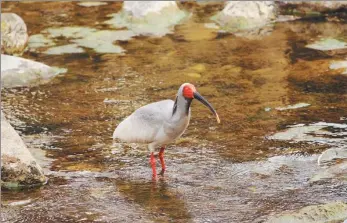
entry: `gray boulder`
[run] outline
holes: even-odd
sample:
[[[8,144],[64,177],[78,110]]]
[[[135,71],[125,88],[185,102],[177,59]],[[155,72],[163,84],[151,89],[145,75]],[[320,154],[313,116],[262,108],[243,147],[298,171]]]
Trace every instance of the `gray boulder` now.
[[[116,28],[127,28],[132,31],[137,35],[144,35],[163,36],[173,31],[174,26],[181,22],[185,18],[189,15],[189,14],[179,9],[175,1],[124,1],[122,10],[118,13],[109,15],[114,18],[104,22]]]
[[[1,49],[3,53],[12,55],[14,54],[21,55],[23,52],[26,46],[28,39],[27,29],[26,25],[22,19],[21,17],[14,13],[1,13]]]
[[[239,32],[248,31],[261,28],[268,24],[275,19],[275,6],[274,2],[268,1],[231,1],[226,4],[224,9],[216,15],[211,18],[213,20],[220,26],[225,30],[231,32]]]
[[[45,177],[41,168],[36,162],[26,146],[19,135],[7,121],[2,112],[1,113],[1,182],[1,187],[11,189],[17,189],[23,187],[29,187],[41,185],[45,184],[47,182],[47,178]]]
[[[13,56],[5,55],[1,54],[1,80],[3,88],[20,87],[25,86],[33,86],[45,83],[55,76],[61,72],[60,70],[53,68],[41,63],[22,58]]]

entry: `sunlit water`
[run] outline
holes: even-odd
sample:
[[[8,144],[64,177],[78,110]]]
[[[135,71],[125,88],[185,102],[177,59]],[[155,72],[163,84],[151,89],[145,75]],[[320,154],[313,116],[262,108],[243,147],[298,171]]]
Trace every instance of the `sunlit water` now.
[[[3,205],[2,222],[227,222],[261,222],[271,215],[286,210],[293,210],[304,206],[338,200],[347,201],[346,181],[330,180],[314,184],[309,181],[320,169],[316,162],[319,154],[329,147],[340,146],[345,143],[346,129],[338,130],[341,134],[325,134],[338,131],[332,127],[313,134],[301,135],[304,140],[278,140],[274,135],[279,132],[283,134],[293,125],[300,124],[311,126],[318,122],[346,124],[347,106],[347,78],[327,72],[330,61],[346,59],[346,53],[330,54],[308,49],[304,46],[322,37],[341,38],[347,31],[347,25],[342,23],[302,21],[279,23],[266,35],[253,38],[216,33],[204,25],[206,18],[200,16],[176,27],[176,31],[161,38],[147,37],[134,37],[130,40],[118,41],[118,45],[126,51],[122,54],[102,54],[87,49],[85,53],[52,55],[29,51],[23,56],[49,65],[68,69],[67,73],[59,76],[50,83],[39,87],[2,90],[2,105],[7,118],[21,135],[50,178],[49,183],[41,188],[15,192],[3,191],[2,199]],[[121,120],[137,108],[150,102],[169,98],[173,99],[178,88],[183,81],[193,83],[201,94],[211,102],[219,113],[222,123],[218,125],[207,109],[196,101],[192,106],[192,120],[187,132],[174,144],[168,146],[166,153],[167,173],[156,182],[151,181],[151,170],[148,164],[148,152],[144,145],[114,143],[111,138],[114,129]],[[70,26],[83,26],[101,29],[110,29],[101,22],[108,20],[106,16],[120,9],[120,3],[110,3],[106,6],[83,8],[74,3],[54,3],[36,4],[2,3],[2,10],[16,12],[26,21],[30,35],[39,34],[43,29]],[[275,109],[289,106],[304,102],[310,106],[285,110]],[[12,201],[26,200],[22,206],[11,206]],[[62,38],[62,43],[67,44],[71,40]],[[330,136],[337,140],[322,140]]]

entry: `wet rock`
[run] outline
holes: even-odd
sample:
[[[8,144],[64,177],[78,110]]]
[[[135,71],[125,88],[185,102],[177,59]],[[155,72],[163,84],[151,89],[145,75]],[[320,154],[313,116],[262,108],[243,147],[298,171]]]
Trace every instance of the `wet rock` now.
[[[10,202],[7,204],[4,205],[13,206],[23,206],[31,203],[33,201],[30,199],[26,199],[28,200],[23,200]]]
[[[8,122],[5,118],[3,113],[1,111],[1,179],[1,187],[12,189],[17,189],[23,187],[29,187],[33,186],[42,185],[46,183],[47,179],[44,175],[42,170],[35,160],[32,156],[28,149],[18,134]]]
[[[347,148],[345,145],[344,147],[330,148],[323,152],[318,158],[318,164],[322,167],[312,178],[311,176],[310,182],[312,183],[329,180],[333,179],[336,180],[340,180],[347,181]]]
[[[224,30],[232,32],[248,31],[249,30],[258,29],[270,23],[275,17],[275,6],[273,2],[269,1],[230,1],[221,12],[211,18],[213,20],[219,24]]]
[[[275,109],[281,111],[288,110],[289,110],[301,108],[310,106],[310,104],[306,103],[296,103],[298,104],[290,105],[289,105],[285,107],[278,107]]]
[[[328,39],[322,39],[314,43],[310,44],[305,47],[309,48],[323,51],[327,51],[342,50],[347,49],[347,43],[345,43],[345,42],[330,38],[326,38]]]
[[[125,1],[123,5],[122,11],[118,13],[109,15],[114,18],[104,22],[116,28],[123,28],[125,27],[132,31],[137,35],[146,35],[163,36],[173,31],[173,27],[179,23],[189,15],[185,12],[179,9],[175,1]]]
[[[130,31],[124,30],[115,31],[113,30],[99,30],[101,31],[96,31],[85,37],[81,39],[77,39],[73,41],[80,46],[82,46],[88,48],[92,48],[95,52],[102,53],[121,53],[125,51],[122,47],[113,44],[113,42],[118,41],[118,40],[125,41],[131,39],[134,35],[134,33]]]
[[[106,2],[82,2],[78,3],[79,6],[88,7],[92,7],[104,5],[108,5],[107,4]]]
[[[15,87],[32,86],[45,83],[58,74],[60,71],[52,68],[44,64],[26,59],[18,57],[6,55],[1,55],[1,77],[2,87],[7,88]]]
[[[339,147],[343,147],[346,144],[347,140],[345,136],[347,132],[347,125],[345,124],[330,123],[322,122],[313,123],[308,125],[300,124],[289,126],[289,128],[281,132],[276,133],[273,135],[268,137],[268,139],[279,140],[288,140],[298,142],[313,142],[328,145]]]
[[[329,68],[334,70],[341,69],[342,69],[342,70],[341,74],[346,75],[347,75],[347,61],[333,61],[335,62],[331,62]]]
[[[318,159],[318,164],[321,165],[328,164],[333,162],[337,160],[347,159],[347,147],[343,147],[345,148],[332,148],[328,149],[321,154]],[[347,137],[347,132],[346,135]]]
[[[21,17],[14,13],[1,13],[1,51],[5,53],[5,54],[9,54],[13,55],[14,54],[21,55],[23,52],[26,46],[28,39],[27,29],[26,25],[22,19]]]
[[[83,53],[85,52],[83,48],[79,47],[78,44],[70,44],[66,45],[58,46],[50,48],[43,52],[44,54],[55,55],[69,54],[76,53]]]
[[[315,223],[319,222],[320,223],[337,222],[345,220],[347,217],[347,204],[342,202],[335,202],[319,205],[314,205],[305,207],[301,209],[296,212],[290,213],[285,213],[279,216],[271,217],[265,222],[270,223],[281,223],[285,222],[298,223]]]
[[[126,51],[121,47],[113,43],[119,40],[120,41],[124,41],[129,40],[135,35],[132,31],[124,30],[100,30],[88,27],[76,26],[66,26],[68,27],[50,28],[42,31],[43,34],[35,35],[35,39],[30,39],[29,43],[29,47],[31,51],[41,51],[45,54],[56,55],[76,53],[84,53],[86,50],[82,48],[88,48],[93,50],[98,53],[121,53]],[[53,47],[47,49],[48,46],[53,46],[62,39],[66,39],[73,44],[62,45]]]
[[[45,34],[50,38],[82,38],[90,35],[94,32],[98,30],[93,28],[88,27],[78,26],[64,26],[66,27],[53,28],[49,28],[45,30],[44,30],[41,32]]]
[[[48,38],[42,34],[37,34],[29,37],[28,46],[29,48],[33,49],[37,48],[44,47],[54,46],[55,44],[53,40]]]
[[[324,181],[333,179],[334,180],[338,180],[347,181],[347,161],[344,161],[344,162],[333,165],[327,168],[323,168],[310,179],[310,183],[314,183]]]

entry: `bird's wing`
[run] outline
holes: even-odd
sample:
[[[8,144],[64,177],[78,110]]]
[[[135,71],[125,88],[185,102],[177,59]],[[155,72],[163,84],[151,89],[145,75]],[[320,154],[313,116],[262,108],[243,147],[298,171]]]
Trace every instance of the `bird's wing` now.
[[[165,121],[169,120],[171,116],[174,103],[172,100],[165,100],[146,105],[138,109],[119,124],[115,130],[112,138],[117,138],[125,142],[144,143],[150,143],[154,141],[155,137]]]

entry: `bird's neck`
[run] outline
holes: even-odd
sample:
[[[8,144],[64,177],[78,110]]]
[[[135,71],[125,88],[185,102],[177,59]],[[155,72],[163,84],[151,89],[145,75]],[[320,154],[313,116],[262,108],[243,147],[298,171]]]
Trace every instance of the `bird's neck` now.
[[[190,112],[190,107],[192,100],[193,99],[187,99],[183,97],[177,96],[175,101],[174,104],[172,112],[172,118],[179,118],[183,116],[189,116]]]

